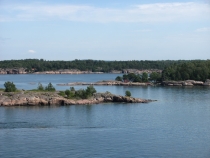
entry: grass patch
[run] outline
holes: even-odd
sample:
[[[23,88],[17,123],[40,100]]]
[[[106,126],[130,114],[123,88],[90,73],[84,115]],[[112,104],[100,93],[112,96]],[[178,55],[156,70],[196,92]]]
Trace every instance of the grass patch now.
[[[5,91],[5,89],[4,88],[0,88],[0,91]]]
[[[64,91],[59,91],[58,95],[59,95],[63,97],[67,96],[66,95]]]
[[[26,91],[38,92],[47,92],[44,90],[32,89],[33,90],[28,90]]]

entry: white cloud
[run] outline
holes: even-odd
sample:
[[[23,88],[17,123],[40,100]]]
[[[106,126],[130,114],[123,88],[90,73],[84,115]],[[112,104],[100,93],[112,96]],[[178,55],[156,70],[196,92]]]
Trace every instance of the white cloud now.
[[[36,52],[35,50],[28,50],[28,53],[33,54],[37,53]]]
[[[48,20],[55,19],[75,21],[101,22],[163,22],[168,21],[170,22],[177,21],[209,19],[210,11],[210,4],[202,3],[189,2],[187,3],[161,3],[147,4],[131,6],[125,9],[114,8],[102,8],[90,6],[82,5],[46,5],[35,4],[31,5],[1,6],[0,9],[1,9],[0,22],[8,21],[12,21],[16,20],[21,21]]]
[[[204,28],[200,28],[195,31],[197,32],[210,32],[210,27],[202,27]]]

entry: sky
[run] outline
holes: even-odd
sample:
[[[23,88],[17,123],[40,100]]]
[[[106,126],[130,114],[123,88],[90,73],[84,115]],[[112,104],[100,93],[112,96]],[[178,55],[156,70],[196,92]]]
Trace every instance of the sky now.
[[[175,0],[171,1],[161,0],[140,0],[82,0],[0,0],[0,60],[33,59],[58,60],[73,60],[77,59],[110,60],[179,60],[210,59],[210,0]]]

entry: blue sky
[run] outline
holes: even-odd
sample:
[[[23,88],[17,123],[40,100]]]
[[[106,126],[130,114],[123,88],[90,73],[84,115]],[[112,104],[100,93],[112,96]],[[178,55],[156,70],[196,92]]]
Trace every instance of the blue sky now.
[[[58,1],[52,0],[44,0],[40,1],[32,0],[0,0],[0,60],[21,59],[33,58],[51,60],[65,60],[84,59],[107,60],[175,60],[183,59],[185,60],[198,59],[210,59],[210,0],[176,1],[163,1],[109,0],[104,1],[94,0],[62,0]]]

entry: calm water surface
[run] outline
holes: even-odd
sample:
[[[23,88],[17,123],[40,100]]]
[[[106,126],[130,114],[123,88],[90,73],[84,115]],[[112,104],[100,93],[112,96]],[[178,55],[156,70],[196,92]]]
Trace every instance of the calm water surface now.
[[[152,99],[156,99],[159,101],[146,104],[111,104],[86,105],[43,107],[0,107],[0,157],[91,157],[182,157],[199,157],[210,158],[210,87],[196,87],[192,88],[188,87],[140,87],[106,86],[94,86],[99,91],[109,91],[116,94],[124,94],[126,90],[130,90],[133,97]],[[114,79],[117,75],[113,74],[94,75],[89,74],[85,75],[0,75],[0,89],[6,81],[13,81],[19,89],[29,89],[36,88],[38,82],[45,84],[51,81],[54,85],[57,83],[64,83],[80,81],[81,82],[94,82],[100,80]],[[60,87],[56,86],[57,89],[67,89],[70,87]],[[27,84],[34,81],[36,85]],[[75,88],[85,88],[85,86],[78,86]]]

